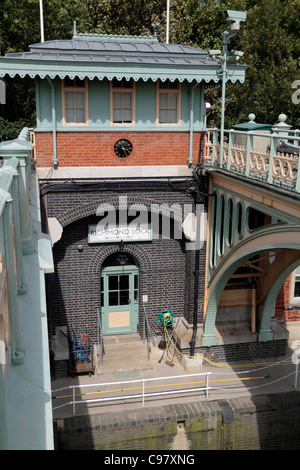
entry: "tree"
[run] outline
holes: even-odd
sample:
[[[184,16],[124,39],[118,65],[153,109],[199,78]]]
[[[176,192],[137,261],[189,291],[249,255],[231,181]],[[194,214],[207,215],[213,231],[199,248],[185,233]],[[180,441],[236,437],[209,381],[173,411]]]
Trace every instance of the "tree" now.
[[[299,40],[295,33],[295,29],[299,31],[299,12],[295,7],[295,2],[278,0],[261,0],[256,6],[249,11],[247,23],[241,43],[242,49],[245,53],[245,61],[249,66],[246,76],[245,85],[229,90],[231,101],[228,107],[229,118],[234,116],[239,120],[245,119],[251,111],[255,114],[258,122],[266,122],[277,123],[279,114],[284,113],[288,116],[289,123],[295,126],[300,126],[299,113],[292,101],[292,84],[299,76]]]
[[[243,62],[248,64],[245,84],[228,84],[226,91],[226,127],[247,120],[250,112],[255,113],[257,121],[275,123],[280,113],[287,114],[289,123],[295,127],[300,127],[299,106],[292,101],[292,83],[300,79],[299,68],[300,44],[299,31],[300,27],[299,0],[170,0],[170,17],[169,40],[178,43],[191,45],[205,49],[220,49],[222,45],[222,33],[228,26],[225,16],[226,9],[248,11],[245,26],[233,40],[230,47],[244,51]],[[73,33],[73,22],[77,21],[77,32],[141,35],[154,35],[153,23],[159,23],[158,39],[164,43],[166,36],[166,8],[167,0],[108,0],[44,0],[44,14],[45,40],[71,38]],[[28,45],[40,41],[39,0],[2,0],[0,4],[0,55],[11,52],[28,50]],[[34,125],[34,95],[32,83],[8,79],[7,105],[2,105],[0,112],[1,123],[13,122],[12,128],[17,130],[26,121],[28,125]],[[213,84],[207,88],[206,94],[213,106],[209,121],[211,125],[220,125],[221,103],[221,86]],[[4,124],[0,134],[10,126]]]
[[[1,0],[0,9],[0,49],[1,55],[11,52],[27,51],[30,44],[38,43],[41,39],[40,30],[40,19],[39,0]],[[17,77],[13,79],[5,78],[7,89],[7,105],[0,105],[0,140],[15,138],[25,125],[31,127],[35,125],[35,96],[33,80],[26,78],[22,80]],[[73,29],[73,22],[77,21],[78,27],[84,30],[91,27],[91,23],[84,0],[44,0],[43,4],[44,16],[44,26],[45,40],[65,38],[72,37]]]

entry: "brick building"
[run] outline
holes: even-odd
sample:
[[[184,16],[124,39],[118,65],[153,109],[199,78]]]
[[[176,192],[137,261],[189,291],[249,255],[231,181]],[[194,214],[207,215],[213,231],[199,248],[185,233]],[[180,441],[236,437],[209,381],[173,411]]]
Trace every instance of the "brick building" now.
[[[204,91],[207,84],[219,82],[218,61],[211,59],[206,51],[181,45],[159,43],[156,38],[75,34],[71,40],[50,41],[30,46],[29,52],[5,55],[1,63],[2,76],[28,75],[35,80],[37,120],[34,136],[35,160],[41,188],[43,223],[52,240],[55,272],[47,275],[49,330],[53,348],[58,334],[63,330],[70,340],[73,331],[84,333],[87,324],[91,344],[97,343],[99,329],[99,311],[104,335],[142,333],[145,311],[153,332],[157,326],[157,318],[162,310],[171,309],[175,316],[183,318],[189,328],[203,321],[206,250],[204,229],[195,250],[195,220],[199,220],[204,228],[207,209],[208,182],[206,176],[193,174],[193,165],[200,162],[203,148],[205,109]],[[233,63],[228,66],[229,81],[244,81],[245,66]],[[195,284],[195,265],[198,277]]]

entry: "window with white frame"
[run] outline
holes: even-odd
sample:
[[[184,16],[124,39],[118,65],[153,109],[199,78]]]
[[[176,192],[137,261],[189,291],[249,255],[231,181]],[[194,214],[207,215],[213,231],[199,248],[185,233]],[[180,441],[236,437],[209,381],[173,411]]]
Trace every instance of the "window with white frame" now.
[[[180,125],[180,84],[178,80],[172,82],[168,79],[165,81],[158,80],[157,87],[157,115],[156,119],[158,125]]]
[[[88,92],[87,79],[82,80],[76,77],[73,79],[66,77],[62,83],[63,116],[63,125],[88,125]]]
[[[121,80],[113,79],[111,83],[111,125],[135,125],[135,84],[133,80],[129,80],[123,79]]]

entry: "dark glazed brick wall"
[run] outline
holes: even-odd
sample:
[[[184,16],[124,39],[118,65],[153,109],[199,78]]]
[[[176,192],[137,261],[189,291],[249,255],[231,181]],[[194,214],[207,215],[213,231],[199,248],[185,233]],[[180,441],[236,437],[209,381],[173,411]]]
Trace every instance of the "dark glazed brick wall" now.
[[[119,250],[119,243],[88,244],[87,235],[88,225],[97,223],[100,219],[93,215],[99,204],[119,204],[119,194],[110,192],[104,193],[96,192],[48,193],[46,202],[48,217],[57,217],[64,227],[62,237],[53,247],[55,273],[47,275],[48,297],[48,311],[51,318],[51,333],[55,334],[56,326],[68,325],[68,332],[71,338],[73,324],[77,334],[84,332],[86,323],[88,326],[90,339],[92,343],[97,341],[97,309],[101,306],[100,287],[101,266],[107,256]],[[157,327],[157,318],[162,309],[170,308],[176,316],[184,316],[191,323],[193,315],[194,275],[195,255],[193,251],[186,251],[184,240],[165,239],[161,237],[150,242],[133,242],[124,244],[124,250],[137,260],[140,272],[140,312],[139,331],[142,332],[142,305],[141,301],[143,294],[149,295],[146,309],[153,333]],[[150,194],[132,193],[127,194],[128,207],[133,203],[152,204],[180,204],[183,210],[184,204],[193,204],[193,199],[183,192],[154,192]],[[200,256],[199,311],[199,323],[203,317],[203,306],[201,302],[203,298],[205,265],[205,247],[203,247]],[[83,247],[82,253],[77,250],[80,243]]]
[[[222,345],[209,347],[197,348],[196,349],[195,353],[201,355],[210,360],[216,363],[227,362],[236,362],[241,360],[245,360],[272,357],[281,357],[285,356],[287,343],[285,339],[281,340],[277,340],[265,342],[257,342],[241,343]],[[189,354],[189,350],[187,348],[186,350],[182,350],[183,354]]]

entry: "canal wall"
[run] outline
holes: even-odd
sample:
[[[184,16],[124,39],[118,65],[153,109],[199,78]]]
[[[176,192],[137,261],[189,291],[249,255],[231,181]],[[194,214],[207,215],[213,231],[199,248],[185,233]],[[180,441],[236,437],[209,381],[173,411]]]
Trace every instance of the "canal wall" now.
[[[250,397],[226,399],[213,401],[201,401],[155,407],[147,407],[134,410],[126,410],[116,407],[117,412],[105,412],[62,419],[54,421],[56,449],[61,450],[166,450],[170,451],[179,450],[191,451],[204,450],[298,450],[300,446],[300,391],[286,392]]]

